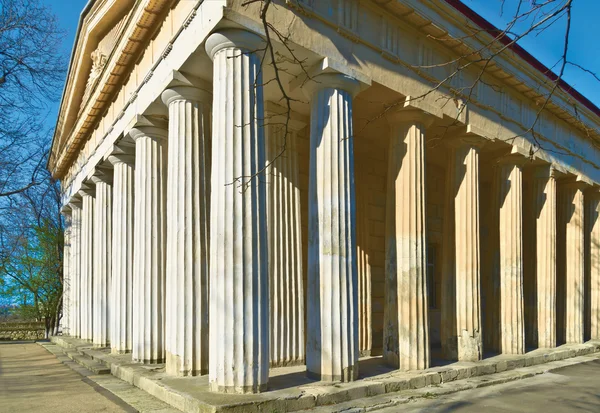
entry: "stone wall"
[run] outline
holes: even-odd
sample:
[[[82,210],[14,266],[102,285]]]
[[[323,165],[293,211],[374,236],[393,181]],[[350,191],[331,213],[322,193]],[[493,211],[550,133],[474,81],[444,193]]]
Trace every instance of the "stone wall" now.
[[[35,340],[44,339],[45,326],[43,322],[7,322],[3,323],[0,323],[0,341],[27,340]]]

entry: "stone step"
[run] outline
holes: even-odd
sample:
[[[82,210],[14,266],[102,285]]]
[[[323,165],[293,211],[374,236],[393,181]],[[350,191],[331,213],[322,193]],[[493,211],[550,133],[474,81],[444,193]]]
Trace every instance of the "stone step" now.
[[[80,353],[72,348],[68,349],[49,343],[39,343],[49,351],[56,356],[58,360],[73,370],[86,377],[86,380],[93,382],[88,384],[100,386],[108,391],[138,412],[143,413],[181,413],[181,411],[176,409],[164,402],[159,400],[146,392],[132,385],[109,374],[93,374],[84,367],[72,359]]]
[[[449,382],[423,388],[383,394],[376,396],[353,400],[333,405],[316,407],[306,411],[316,413],[364,413],[392,407],[407,403],[419,399],[432,399],[462,391],[491,386],[528,378],[541,374],[549,373],[555,370],[580,363],[588,362],[600,357],[597,355],[592,356],[582,356],[571,359],[552,362],[542,365],[530,366],[488,375],[475,377],[463,380]]]
[[[69,358],[77,363],[82,366],[96,374],[111,374],[111,369],[104,364],[89,357],[81,354],[75,351],[69,351],[65,353]]]

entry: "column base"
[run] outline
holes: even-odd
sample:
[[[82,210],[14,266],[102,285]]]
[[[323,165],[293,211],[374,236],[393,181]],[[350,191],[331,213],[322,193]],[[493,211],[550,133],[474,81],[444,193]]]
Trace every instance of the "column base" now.
[[[477,361],[482,360],[482,342],[481,337],[479,331],[475,331],[472,336],[467,330],[463,330],[461,336],[457,337],[457,357],[458,361]]]
[[[111,349],[111,354],[118,355],[128,354],[132,352],[131,350],[123,350]]]
[[[309,379],[317,380],[321,381],[338,382],[347,382],[354,381],[358,379],[358,365],[354,365],[343,369],[343,370],[341,375],[330,375],[312,372],[307,370],[306,374]]]
[[[132,357],[132,361],[136,363],[144,364],[145,365],[149,365],[164,364],[166,360],[162,359],[153,360],[149,360],[133,359]]]
[[[398,368],[399,368],[399,357],[396,353],[392,352],[384,352],[383,357],[383,359],[384,363],[391,367]]]
[[[250,386],[220,386],[215,383],[209,383],[210,391],[214,392],[230,394],[248,394],[259,393],[267,391],[267,384],[256,385]]]
[[[204,370],[190,369],[192,370],[183,370],[178,367],[183,364],[181,361],[181,356],[167,352],[166,353],[166,373],[172,376],[183,377],[198,376],[208,374],[208,369]]]
[[[270,364],[270,368],[288,367],[305,365],[305,359],[295,359],[297,360],[292,360],[272,361]]]

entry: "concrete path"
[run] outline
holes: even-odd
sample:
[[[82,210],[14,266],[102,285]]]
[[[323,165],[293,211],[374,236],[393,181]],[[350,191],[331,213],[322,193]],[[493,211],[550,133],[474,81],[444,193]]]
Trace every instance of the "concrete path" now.
[[[0,342],[0,413],[50,412],[72,413],[89,412],[104,412],[117,413],[134,411],[111,393],[72,370],[57,360],[55,356],[51,354],[38,344],[23,342]]]
[[[600,360],[593,361],[556,370],[530,378],[504,384],[459,392],[454,394],[428,399],[421,399],[402,405],[379,410],[383,413],[389,413],[401,411],[405,413],[443,413],[447,412],[468,413],[496,413],[519,412],[525,413],[542,412],[554,413],[569,412],[600,412]]]

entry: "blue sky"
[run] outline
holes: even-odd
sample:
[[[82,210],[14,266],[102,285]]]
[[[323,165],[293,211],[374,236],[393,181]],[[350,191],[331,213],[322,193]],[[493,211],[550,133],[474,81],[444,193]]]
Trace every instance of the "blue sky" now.
[[[574,0],[571,34],[568,59],[600,74],[600,41],[596,37],[597,20],[600,15],[600,0]],[[564,42],[565,18],[553,25],[538,36],[528,36],[519,43],[535,57],[548,67],[554,66],[561,56]],[[63,47],[67,56],[70,56],[80,14],[88,0],[44,0],[54,11],[66,33]],[[510,19],[510,12],[513,11],[518,0],[505,0],[504,15],[501,14],[501,0],[461,0],[468,6],[501,29],[505,28],[507,23]],[[577,69],[568,68],[565,74],[564,79],[595,104],[600,107],[600,83],[587,74]],[[54,113],[59,109],[57,104]],[[529,2],[534,0],[524,0]]]

